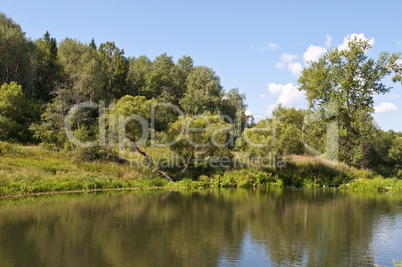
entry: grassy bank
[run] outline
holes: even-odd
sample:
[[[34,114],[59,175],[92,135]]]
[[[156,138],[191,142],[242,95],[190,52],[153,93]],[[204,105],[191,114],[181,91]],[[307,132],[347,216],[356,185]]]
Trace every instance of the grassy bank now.
[[[241,167],[226,169],[214,169],[192,168],[185,171],[173,170],[167,171],[176,180],[172,183],[158,173],[155,169],[138,166],[132,166],[127,162],[101,161],[89,162],[77,157],[77,153],[61,151],[52,151],[39,146],[22,146],[1,142],[0,147],[0,197],[67,191],[123,189],[166,188],[184,188],[239,187],[249,188],[258,187],[318,187],[343,184],[342,188],[357,190],[402,192],[402,180],[397,176],[386,179],[374,172],[367,170],[358,170],[342,164],[332,165],[312,157],[294,157],[286,160],[286,167],[281,169],[271,168],[251,168]],[[155,156],[162,155],[161,151],[151,149],[147,152]]]

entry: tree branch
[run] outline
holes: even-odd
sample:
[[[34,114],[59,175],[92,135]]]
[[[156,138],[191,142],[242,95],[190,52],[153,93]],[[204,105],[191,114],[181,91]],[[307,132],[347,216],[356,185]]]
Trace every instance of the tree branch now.
[[[159,170],[158,172],[168,179],[170,182],[173,182],[172,178],[169,176],[168,176],[166,172]]]

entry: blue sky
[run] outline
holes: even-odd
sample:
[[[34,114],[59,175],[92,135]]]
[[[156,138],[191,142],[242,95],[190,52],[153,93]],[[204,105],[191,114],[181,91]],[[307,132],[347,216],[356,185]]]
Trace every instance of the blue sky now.
[[[66,37],[75,38],[87,43],[94,37],[97,44],[107,41],[114,41],[118,47],[125,50],[126,56],[139,56],[144,54],[151,58],[166,52],[176,60],[183,55],[191,56],[196,65],[204,65],[213,68],[220,78],[225,90],[238,87],[247,97],[248,110],[253,114],[267,115],[278,102],[288,106],[307,107],[303,97],[296,89],[298,73],[305,64],[305,59],[314,59],[331,46],[337,46],[343,43],[346,36],[356,33],[365,38],[373,38],[373,49],[368,53],[375,58],[380,51],[402,52],[402,33],[401,20],[402,1],[246,1],[75,1],[21,1],[15,0],[2,2],[0,9],[22,26],[28,37],[34,39],[42,37],[47,30],[59,41]],[[385,130],[392,129],[402,132],[402,84],[393,84],[388,78],[384,82],[395,87],[389,94],[374,97],[377,112],[374,116],[380,127]]]

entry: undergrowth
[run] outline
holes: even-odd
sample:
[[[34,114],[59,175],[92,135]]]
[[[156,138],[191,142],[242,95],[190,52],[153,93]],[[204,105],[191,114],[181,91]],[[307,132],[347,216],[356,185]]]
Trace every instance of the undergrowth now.
[[[341,163],[337,164],[331,164],[316,158],[308,157],[298,161],[287,160],[284,168],[267,167],[263,168],[246,168],[212,169],[204,168],[170,169],[164,170],[174,179],[173,183],[164,177],[158,172],[158,168],[147,168],[140,166],[130,166],[130,162],[118,161],[112,151],[108,150],[98,152],[90,150],[84,150],[75,152],[57,151],[49,150],[40,146],[23,146],[0,142],[0,197],[67,191],[129,189],[164,188],[172,189],[233,188],[295,187],[306,188],[340,185],[340,188],[355,190],[401,192],[402,184],[402,170],[392,170],[393,177],[385,178],[373,170],[364,170],[353,168]],[[167,152],[156,149],[148,149],[148,153],[155,157],[161,157]]]

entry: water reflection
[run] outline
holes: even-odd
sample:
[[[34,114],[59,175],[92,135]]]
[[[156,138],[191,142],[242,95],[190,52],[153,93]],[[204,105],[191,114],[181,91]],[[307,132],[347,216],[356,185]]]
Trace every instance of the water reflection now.
[[[0,258],[2,266],[191,266],[241,266],[260,265],[283,266],[356,266],[377,264],[392,265],[392,258],[401,258],[402,245],[395,236],[402,236],[402,195],[368,194],[354,194],[340,191],[302,190],[249,191],[245,190],[197,191],[196,192],[136,191],[62,195],[51,197],[32,198],[16,202],[0,204]]]

